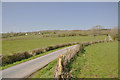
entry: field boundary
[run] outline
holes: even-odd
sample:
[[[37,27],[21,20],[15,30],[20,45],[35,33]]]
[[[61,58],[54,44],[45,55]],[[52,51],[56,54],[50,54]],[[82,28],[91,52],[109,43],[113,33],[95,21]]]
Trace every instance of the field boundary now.
[[[62,74],[65,73],[65,66],[70,64],[69,64],[74,58],[76,55],[77,54],[83,51],[82,51],[87,46],[92,44],[101,43],[101,42],[109,42],[105,40],[99,40],[100,41],[92,42],[91,40],[90,42],[82,42],[82,43],[79,43],[79,45],[76,50],[76,48],[73,50],[72,51],[69,51],[65,55],[60,55],[60,57],[59,57],[59,61],[57,62],[57,65],[55,71],[56,73],[55,73],[55,78],[58,78],[59,79],[59,78],[64,78],[63,76],[66,76]],[[33,75],[39,71],[45,68],[45,67],[47,67],[47,65],[49,65],[49,63],[42,68],[41,68],[29,75],[27,78],[31,78],[32,75]],[[69,61],[68,60],[69,60]],[[51,63],[51,62],[50,62]],[[68,75],[69,75],[69,74]],[[70,76],[69,77],[70,77]]]
[[[79,50],[80,51],[76,50],[72,51],[67,54],[68,55],[64,54],[66,55],[62,55],[59,57],[59,61],[58,62],[60,63],[56,64],[59,66],[56,67],[56,71],[57,70],[55,75],[57,75],[54,77],[60,79],[65,78],[69,78],[73,77],[69,75],[71,74],[67,72],[68,70],[67,66],[68,66],[71,61],[74,60],[75,56],[77,53],[81,53],[84,48],[89,45],[96,44],[96,43],[109,42],[105,40],[98,40],[100,41],[92,42],[93,41],[89,42],[85,42],[81,43],[79,47],[78,46]],[[61,66],[61,64],[62,64],[62,65]]]
[[[46,52],[60,48],[69,46],[73,45],[78,44],[78,42],[75,42],[71,43],[66,43],[55,45],[47,46],[49,47],[39,48],[35,49],[29,52],[27,51],[21,52],[15,53],[17,54],[4,55],[0,56],[2,57],[2,66],[3,66],[14,63],[15,62],[20,61],[24,59],[27,59],[33,56],[41,54]]]
[[[14,62],[13,64],[9,64],[4,66],[1,66],[2,70],[6,69],[13,66],[20,64],[24,62],[26,62],[33,59],[43,56],[50,53],[58,50],[63,49],[67,47],[74,46],[72,45],[68,46],[59,48],[46,52],[42,54],[36,55],[26,59],[24,59],[20,61]]]

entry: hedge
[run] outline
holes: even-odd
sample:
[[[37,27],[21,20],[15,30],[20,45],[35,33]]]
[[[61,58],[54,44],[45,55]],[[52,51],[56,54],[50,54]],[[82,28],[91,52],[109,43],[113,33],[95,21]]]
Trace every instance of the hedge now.
[[[17,61],[19,61],[23,59],[26,59],[32,56],[32,55],[28,53],[30,52],[25,51],[23,52],[16,53],[14,54],[6,55],[2,55],[2,66],[4,66],[4,65],[13,63]]]
[[[56,45],[52,45],[47,47],[39,48],[33,50],[29,52],[28,51],[20,52],[8,55],[2,55],[2,66],[4,66],[8,64],[11,64],[17,61],[22,61],[20,60],[26,59],[33,56],[44,53],[48,51],[52,50],[63,47],[72,45],[77,44],[79,44],[77,42],[73,42],[71,43],[65,43]]]
[[[55,76],[57,78],[71,78],[71,77],[68,71],[69,71],[68,65],[73,61],[75,57],[78,53],[82,52],[82,51],[86,45],[87,46],[93,44],[104,42],[109,42],[105,40],[98,40],[100,41],[96,41],[92,42],[93,41],[89,42],[83,42],[79,43],[79,46],[76,46],[75,49],[70,50],[72,51],[67,51],[69,52],[65,54],[60,56],[62,60],[61,59],[61,63],[59,63],[57,65],[56,70],[55,73],[56,71]],[[61,64],[62,65],[61,68],[59,65]],[[60,72],[60,67],[62,70]],[[60,61],[59,61],[59,62],[60,62]]]
[[[2,66],[9,64],[11,64],[17,61],[21,61],[22,59],[26,59],[36,55],[44,53],[48,51],[63,47],[77,44],[81,44],[81,47],[84,47],[89,45],[90,44],[99,43],[100,42],[104,42],[104,40],[99,40],[101,41],[91,42],[85,42],[81,43],[77,42],[65,43],[60,44],[56,45],[52,45],[47,47],[39,48],[33,50],[28,52],[29,51],[20,52],[8,55],[4,55],[0,56],[2,57]]]

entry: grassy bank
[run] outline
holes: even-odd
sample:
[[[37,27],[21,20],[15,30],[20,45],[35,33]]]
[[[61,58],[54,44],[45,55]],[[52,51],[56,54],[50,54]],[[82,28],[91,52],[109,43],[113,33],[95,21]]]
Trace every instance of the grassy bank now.
[[[114,42],[102,43],[91,45],[85,48],[85,49],[82,54],[77,55],[75,59],[69,66],[72,76],[72,77],[77,78],[114,78],[118,77],[118,42],[116,41]]]
[[[41,38],[37,37],[35,38],[30,36],[30,39],[24,39],[24,36],[22,39],[8,40],[3,40],[2,43],[2,54],[9,54],[13,53],[11,54],[21,51],[28,51],[32,50],[36,48],[40,48],[45,47],[51,45],[55,45],[63,43],[74,42],[89,41],[95,41],[103,39],[105,39],[105,36],[95,36],[97,37],[89,36],[80,36],[66,37],[45,37]]]
[[[46,67],[43,69],[37,72],[33,75],[32,74],[31,78],[55,78],[55,71],[57,64],[58,60],[59,59],[55,60],[48,64],[47,67]]]

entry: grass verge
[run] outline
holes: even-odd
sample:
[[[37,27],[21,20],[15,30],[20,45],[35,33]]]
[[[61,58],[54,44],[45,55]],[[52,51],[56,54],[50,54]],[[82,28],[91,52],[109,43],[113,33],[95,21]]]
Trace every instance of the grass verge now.
[[[43,69],[39,71],[33,75],[32,74],[31,78],[55,78],[55,70],[57,65],[58,59],[55,60],[50,63]]]
[[[31,57],[27,59],[24,59],[20,61],[14,62],[13,64],[9,64],[1,67],[2,69],[3,70],[8,68],[19,64],[25,62],[39,57],[50,53],[56,51],[60,49],[67,48],[65,47],[61,47],[63,48],[60,48],[46,52],[35,56]],[[70,46],[66,46],[68,47]],[[72,46],[73,46],[73,45],[72,44]]]

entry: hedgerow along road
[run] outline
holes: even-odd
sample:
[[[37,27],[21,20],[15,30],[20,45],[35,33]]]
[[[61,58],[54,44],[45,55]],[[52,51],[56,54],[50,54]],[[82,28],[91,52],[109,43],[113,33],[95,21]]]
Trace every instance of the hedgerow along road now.
[[[72,46],[58,50],[54,52],[48,54],[37,58],[35,59],[33,59],[31,60],[17,65],[6,69],[4,70],[2,70],[2,78],[24,78],[34,72],[43,67],[52,61],[56,59],[61,55],[64,54],[73,49],[76,47],[77,47],[77,45],[73,45],[75,46]]]

